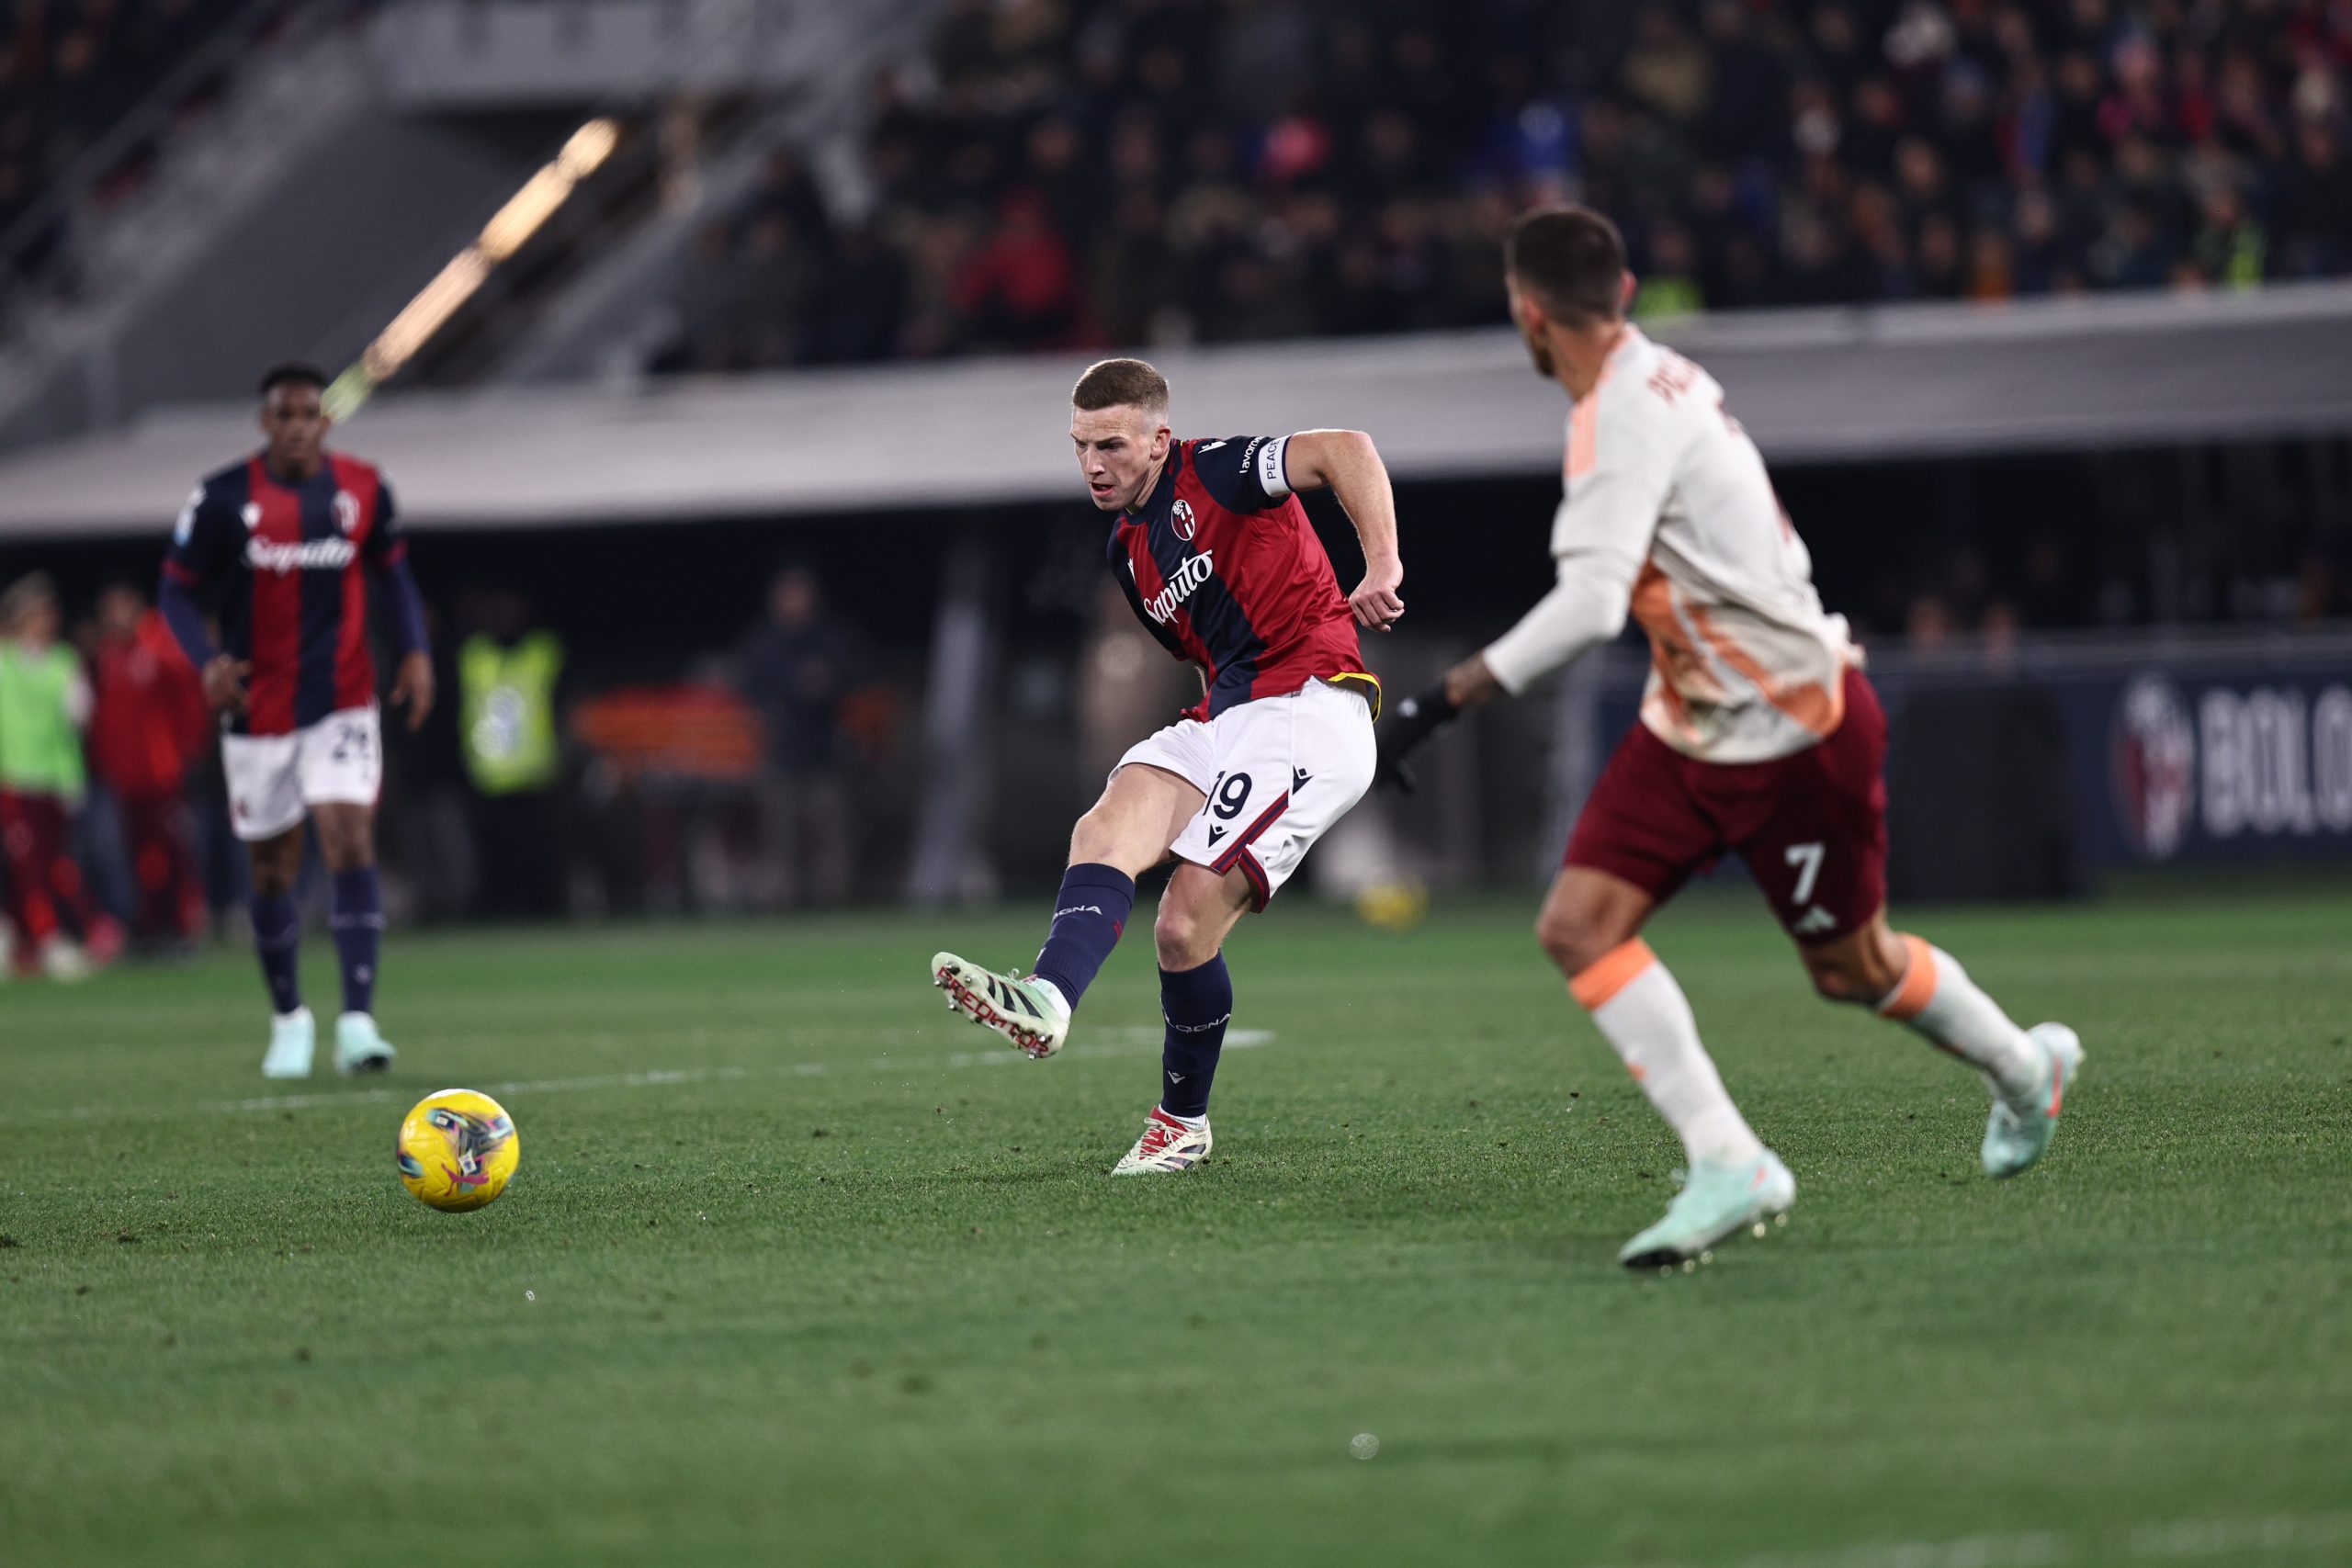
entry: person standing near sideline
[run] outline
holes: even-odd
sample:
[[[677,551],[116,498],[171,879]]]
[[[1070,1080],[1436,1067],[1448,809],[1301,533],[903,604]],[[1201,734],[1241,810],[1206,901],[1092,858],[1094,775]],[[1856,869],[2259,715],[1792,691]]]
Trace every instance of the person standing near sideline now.
[[[187,775],[211,728],[199,679],[176,645],[168,627],[136,588],[119,583],[106,590],[98,602],[94,715],[89,739],[92,767],[119,808],[134,889],[133,932],[140,940],[191,942],[202,932],[206,909],[195,858],[187,796]]]
[[[859,660],[855,634],[825,605],[821,581],[810,567],[795,563],[781,570],[771,583],[767,615],[744,638],[738,663],[738,689],[763,722],[764,752],[760,790],[762,846],[775,873],[776,903],[830,908],[847,902],[851,890],[854,820],[841,720],[841,705],[856,679]]]
[[[566,892],[560,818],[563,763],[558,691],[567,654],[554,631],[535,625],[530,605],[518,593],[500,592],[485,597],[484,626],[460,644],[457,657],[459,748],[472,790],[471,817],[479,874],[476,912],[494,918],[551,919],[564,913]]]
[[[23,965],[63,983],[86,979],[120,947],[119,927],[96,912],[71,849],[73,826],[87,787],[82,733],[90,719],[91,692],[79,658],[60,640],[62,607],[52,581],[38,571],[17,581],[0,596],[0,851],[6,862],[9,912],[24,947]]]

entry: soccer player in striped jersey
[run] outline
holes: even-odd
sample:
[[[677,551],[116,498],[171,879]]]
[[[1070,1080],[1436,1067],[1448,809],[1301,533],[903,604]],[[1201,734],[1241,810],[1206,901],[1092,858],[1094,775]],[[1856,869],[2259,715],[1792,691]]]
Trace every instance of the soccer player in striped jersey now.
[[[1090,367],[1073,389],[1071,438],[1093,504],[1113,517],[1106,560],[1136,615],[1173,657],[1200,666],[1205,692],[1198,705],[1128,750],[1076,829],[1045,946],[1031,975],[997,974],[948,952],[933,956],[933,977],[955,1008],[1037,1058],[1062,1048],[1077,1004],[1124,931],[1142,873],[1176,860],[1154,924],[1165,1022],[1160,1099],[1115,1175],[1192,1169],[1211,1153],[1208,1097],[1234,999],[1221,947],[1245,913],[1264,908],[1317,840],[1359,801],[1372,783],[1379,683],[1363,664],[1357,627],[1388,630],[1403,614],[1393,493],[1378,453],[1363,433],[1324,429],[1280,436],[1177,439],[1169,427],[1170,389],[1159,371],[1138,359],[1111,359]],[[1329,487],[1357,528],[1367,568],[1354,593],[1343,593],[1297,492]]]
[[[1902,1021],[1984,1076],[1994,1101],[1981,1156],[1990,1176],[2015,1176],[2044,1153],[2083,1053],[2073,1031],[2054,1022],[2020,1030],[1947,952],[1890,928],[1885,913],[1884,719],[1842,617],[1825,613],[1812,581],[1809,554],[1782,512],[1757,447],[1724,407],[1723,389],[1698,366],[1651,341],[1623,316],[1634,285],[1616,229],[1600,215],[1573,207],[1527,215],[1506,253],[1511,310],[1541,376],[1559,381],[1570,399],[1563,498],[1552,534],[1557,583],[1510,632],[1404,703],[1381,739],[1385,773],[1463,708],[1510,695],[1618,635],[1630,615],[1649,636],[1654,661],[1640,716],[1597,779],[1538,921],[1538,938],[1686,1151],[1689,1179],[1663,1219],[1628,1242],[1620,1258],[1634,1267],[1681,1262],[1790,1207],[1796,1184],[1726,1094],[1679,987],[1640,936],[1651,912],[1726,852],[1745,859],[1821,994]]]
[[[367,614],[370,579],[384,593],[399,660],[390,696],[414,731],[435,698],[422,607],[389,487],[374,466],[325,449],[324,376],[311,367],[288,364],[269,370],[261,382],[263,449],[206,478],[178,517],[164,570],[158,603],[220,719],[232,829],[249,850],[254,933],[274,1017],[263,1073],[277,1079],[310,1074],[317,1033],[297,978],[300,917],[296,896],[306,818],[313,823],[333,884],[330,923],[342,970],[342,1011],[335,1025],[335,1066],[345,1075],[386,1070],[394,1055],[372,1016],[382,917],[373,833],[384,759]],[[204,622],[205,601],[216,608],[223,638],[216,648]]]

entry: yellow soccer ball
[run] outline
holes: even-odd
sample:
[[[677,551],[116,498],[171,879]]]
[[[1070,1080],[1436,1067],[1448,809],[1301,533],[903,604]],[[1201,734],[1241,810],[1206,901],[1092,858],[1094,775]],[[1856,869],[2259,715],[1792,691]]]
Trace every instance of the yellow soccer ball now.
[[[1416,928],[1427,915],[1430,900],[1427,886],[1417,877],[1391,878],[1366,887],[1356,897],[1356,909],[1360,918],[1369,924],[1391,932],[1402,933]]]
[[[396,1154],[402,1184],[421,1201],[438,1210],[455,1212],[481,1208],[500,1196],[519,1162],[519,1140],[512,1119],[495,1100],[476,1091],[451,1088],[426,1097],[409,1112],[400,1127]]]

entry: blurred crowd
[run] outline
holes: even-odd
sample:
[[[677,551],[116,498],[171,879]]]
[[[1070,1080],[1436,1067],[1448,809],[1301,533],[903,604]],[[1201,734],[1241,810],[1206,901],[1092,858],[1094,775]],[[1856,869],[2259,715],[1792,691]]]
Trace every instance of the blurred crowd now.
[[[702,232],[677,293],[679,329],[661,367],[706,370],[1087,345],[1238,341],[1488,324],[1499,319],[1498,238],[1514,212],[1537,201],[1582,198],[1621,219],[1644,279],[1643,311],[1906,299],[1981,299],[2109,289],[2231,288],[2352,272],[2352,165],[2346,159],[2352,7],[2325,0],[1676,0],[1622,6],[1377,0],[948,0],[924,63],[878,79],[856,178],[820,182],[793,150],[778,150],[744,209]]]
[[[390,899],[404,920],[540,919],[588,914],[836,907],[876,886],[869,850],[888,839],[889,790],[870,780],[894,771],[898,707],[859,629],[830,605],[817,572],[797,561],[778,570],[763,610],[731,648],[713,649],[678,681],[578,681],[565,644],[517,592],[466,587],[435,637],[444,700],[424,731],[393,748],[385,788],[381,840]],[[0,588],[0,976],[81,980],[122,954],[183,956],[243,915],[245,861],[231,836],[214,724],[196,672],[141,588],[113,583],[74,619],[49,575],[35,571]]]
[[[74,160],[164,77],[206,34],[241,7],[234,0],[0,0],[0,231],[4,231]]]

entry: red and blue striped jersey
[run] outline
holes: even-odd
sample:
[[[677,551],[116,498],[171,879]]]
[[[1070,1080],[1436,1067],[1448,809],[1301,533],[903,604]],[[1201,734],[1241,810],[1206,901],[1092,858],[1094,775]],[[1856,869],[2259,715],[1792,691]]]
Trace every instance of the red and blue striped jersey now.
[[[1377,708],[1378,681],[1364,670],[1355,622],[1329,558],[1299,500],[1290,490],[1283,463],[1287,436],[1173,442],[1159,481],[1141,509],[1118,517],[1107,543],[1108,560],[1137,615],[1174,657],[1201,663],[1207,674],[1207,694],[1186,716],[1204,720],[1250,699],[1290,694],[1318,678],[1359,686]]]
[[[315,475],[297,483],[276,478],[259,454],[214,473],[195,491],[177,521],[164,567],[166,576],[212,601],[220,616],[222,651],[252,664],[246,712],[234,721],[234,733],[262,736],[284,734],[316,724],[338,710],[365,706],[375,701],[375,673],[367,634],[367,570],[393,566],[404,554],[390,491],[372,464],[329,452]]]

